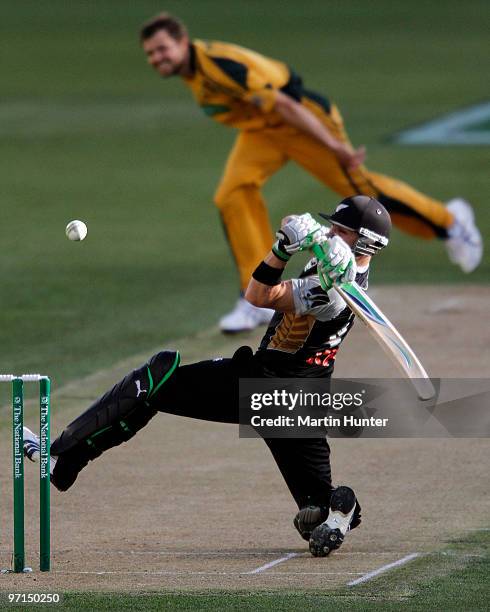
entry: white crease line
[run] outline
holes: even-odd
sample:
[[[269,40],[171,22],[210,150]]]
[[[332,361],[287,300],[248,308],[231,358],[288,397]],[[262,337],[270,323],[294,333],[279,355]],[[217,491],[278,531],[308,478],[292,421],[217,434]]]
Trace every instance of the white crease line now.
[[[86,549],[87,552],[93,554],[117,555],[140,556],[149,556],[192,557],[196,556],[201,557],[240,557],[275,556],[282,553],[279,551],[259,551],[255,552],[251,551],[176,551],[160,550],[146,551],[124,550],[94,549]],[[382,556],[398,554],[402,554],[403,551],[335,551],[335,557],[351,556],[370,555]],[[56,551],[57,556],[71,555],[73,551],[61,549]],[[13,551],[9,548],[3,549],[0,548],[0,554],[6,554],[11,555]],[[309,558],[309,553],[305,551],[296,553],[300,556],[304,555]],[[32,557],[39,558],[38,554],[33,552]],[[435,553],[426,553],[430,555],[442,554],[437,552]],[[285,552],[282,554],[289,554]]]
[[[210,576],[236,576],[251,575],[253,572],[221,572],[191,571],[155,570],[151,571],[139,570],[130,570],[126,571],[112,570],[89,571],[85,570],[55,570],[50,573],[59,574],[94,575],[115,575],[166,576],[199,576],[203,575]],[[268,572],[262,575],[269,577],[298,576],[310,575],[323,576],[327,576],[350,575],[357,576],[362,574],[362,572],[346,572],[340,571],[338,572]]]
[[[346,572],[342,571],[336,572],[304,572],[300,571],[296,572],[285,571],[281,572],[268,572],[263,575],[268,576],[289,576],[296,575],[300,576],[307,575],[329,576],[338,575],[348,575],[359,576],[363,574],[363,572]],[[249,572],[245,572],[245,574],[250,574]],[[242,576],[244,573],[241,573]]]
[[[471,528],[466,531],[470,531],[483,532],[490,531],[490,528]]]
[[[160,550],[146,551],[124,550],[92,549],[86,549],[88,552],[119,555],[128,555],[132,556],[143,555],[186,557],[196,556],[205,557],[209,556],[224,557],[235,557],[274,556],[282,553],[278,551],[246,551],[176,551]],[[375,556],[400,554],[404,551],[335,551],[335,557],[344,556],[377,555]],[[71,551],[58,551],[59,554],[71,554]],[[307,551],[295,553],[299,555],[308,555]]]
[[[364,575],[357,579],[347,583],[347,586],[354,586],[365,582],[395,567],[403,565],[416,558],[420,556],[421,553],[412,553],[396,561],[383,566],[375,570]]]
[[[240,575],[240,572],[223,572],[215,571],[217,572],[195,571],[195,572],[155,570],[151,571],[139,570],[129,570],[127,571],[111,570],[91,571],[89,570],[56,570],[50,573],[63,574],[90,575],[135,575],[160,576],[167,575],[171,576],[190,575],[214,575],[218,576],[235,575]]]
[[[463,559],[468,558],[483,558],[487,556],[483,554],[473,553],[460,553],[456,551],[442,551],[440,554],[443,556],[449,556],[461,558]]]
[[[257,574],[262,572],[270,568],[290,559],[299,556],[299,553],[288,553],[288,554],[280,558],[270,562],[255,569],[248,572],[244,572],[244,574]]]
[[[249,552],[239,551],[161,551],[156,550],[152,551],[147,551],[117,550],[111,551],[106,549],[100,552],[107,554],[142,555],[169,556],[184,557],[189,556],[210,557],[208,556],[225,557],[236,557],[273,556],[282,553],[279,551],[270,552],[266,551]],[[290,554],[285,552],[281,554]]]

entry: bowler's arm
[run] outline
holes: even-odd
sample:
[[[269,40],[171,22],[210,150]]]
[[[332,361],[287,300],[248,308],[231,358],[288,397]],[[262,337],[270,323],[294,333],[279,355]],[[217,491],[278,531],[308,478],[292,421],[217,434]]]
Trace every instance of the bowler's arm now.
[[[333,151],[341,164],[348,169],[353,169],[362,164],[365,158],[365,148],[361,147],[354,151],[348,144],[336,139],[316,116],[307,108],[289,96],[280,91],[276,91],[276,101],[274,109],[289,124],[309,135],[329,149]]]

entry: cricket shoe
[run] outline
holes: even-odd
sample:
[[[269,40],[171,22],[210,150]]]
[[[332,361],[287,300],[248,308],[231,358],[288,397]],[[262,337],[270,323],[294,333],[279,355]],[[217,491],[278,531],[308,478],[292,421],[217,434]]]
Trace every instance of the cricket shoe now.
[[[482,258],[483,248],[483,244],[481,235],[475,223],[473,210],[470,204],[462,198],[456,198],[449,201],[446,207],[452,214],[454,218],[453,224],[448,228],[448,237],[446,243],[449,259],[454,263],[459,265],[465,273],[469,273],[477,268]]]
[[[23,430],[23,448],[24,456],[33,462],[38,463],[40,459],[40,440],[38,436],[24,425]],[[51,455],[50,458],[50,474],[52,475],[55,466],[57,461],[57,458]]]
[[[24,426],[23,429],[23,448],[24,456],[28,458],[31,461],[36,463],[39,462],[40,454],[40,441],[37,435],[32,432],[31,430]]]
[[[68,451],[62,455],[63,460],[59,462],[59,457],[50,455],[50,481],[59,491],[66,491],[75,481],[79,472],[88,464],[88,458],[80,456],[72,451]],[[39,462],[40,458],[40,442],[39,437],[26,427],[23,427],[23,444],[24,456],[33,462]]]
[[[261,325],[268,324],[274,312],[272,309],[255,307],[244,298],[240,296],[233,310],[229,313],[221,318],[219,324],[220,328],[223,333],[235,333],[252,330]]]
[[[309,542],[309,549],[312,555],[316,557],[324,557],[330,554],[330,552],[339,548],[343,542],[344,538],[352,523],[356,527],[360,521],[360,506],[358,506],[355,494],[351,488],[344,486],[339,486],[332,493],[330,503],[330,507],[327,519],[313,530]]]
[[[303,508],[297,513],[293,521],[295,527],[304,540],[309,541],[312,533],[315,528],[324,522],[328,515],[328,507],[324,506],[323,507],[310,505]]]

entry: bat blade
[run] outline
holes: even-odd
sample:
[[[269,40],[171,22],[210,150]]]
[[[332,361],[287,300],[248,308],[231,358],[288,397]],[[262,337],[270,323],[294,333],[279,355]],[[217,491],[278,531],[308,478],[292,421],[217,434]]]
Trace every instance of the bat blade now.
[[[335,289],[355,314],[360,318],[383,349],[399,368],[411,381],[420,399],[425,400],[431,399],[436,393],[433,385],[426,371],[412,349],[387,317],[376,305],[356,282],[339,286],[334,285]]]

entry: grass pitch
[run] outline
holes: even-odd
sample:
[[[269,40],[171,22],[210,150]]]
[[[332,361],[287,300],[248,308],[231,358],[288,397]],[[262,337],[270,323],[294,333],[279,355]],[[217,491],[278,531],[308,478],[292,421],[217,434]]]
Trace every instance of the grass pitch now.
[[[28,0],[21,3],[5,1],[0,26],[2,38],[2,100],[0,104],[0,179],[2,186],[2,256],[0,262],[0,344],[2,348],[0,370],[23,371],[44,369],[58,386],[172,337],[180,337],[213,324],[235,301],[237,288],[235,270],[211,199],[235,132],[215,124],[199,112],[179,79],[161,80],[147,67],[136,37],[140,22],[162,9],[160,1],[76,3],[54,0],[47,5]],[[300,8],[296,2],[178,2],[171,0],[164,5],[187,20],[192,36],[237,42],[286,61],[304,77],[307,86],[333,98],[341,107],[353,142],[368,146],[368,163],[373,169],[397,176],[442,199],[462,194],[474,203],[483,234],[490,230],[488,175],[490,153],[486,147],[401,147],[385,142],[394,131],[484,99],[490,69],[484,16],[489,14],[488,3],[475,0],[464,5],[452,0],[440,4],[379,1],[368,5],[360,0],[328,3],[315,0]],[[373,275],[373,282],[487,282],[490,269],[488,260],[469,278],[448,263],[443,245],[414,240],[397,232]],[[273,223],[291,211],[331,209],[338,197],[291,163],[268,183],[265,190]],[[63,234],[66,222],[79,217],[88,223],[89,237],[81,244],[70,243]]]
[[[473,202],[483,236],[490,234],[488,169],[490,154],[487,147],[401,147],[388,142],[391,133],[486,99],[490,57],[487,51],[488,2],[447,0],[443,3],[351,0],[328,2],[313,0],[300,7],[296,1],[218,0],[157,2],[153,0],[79,3],[52,0],[47,3],[8,0],[2,4],[2,99],[0,103],[0,179],[2,187],[0,282],[0,371],[43,371],[52,377],[55,388],[161,343],[209,327],[234,303],[236,288],[235,270],[211,198],[235,134],[203,117],[178,79],[161,82],[146,65],[136,37],[140,22],[163,8],[183,16],[193,36],[236,42],[286,61],[304,77],[306,85],[338,102],[354,144],[367,144],[369,168],[401,178],[443,200],[460,194]],[[484,534],[470,543],[452,544],[444,554],[434,554],[363,586],[326,593],[210,594],[65,594],[65,609],[255,609],[413,609],[488,609],[488,537]],[[422,242],[397,233],[373,273],[373,282],[488,283],[490,264],[488,254],[479,270],[467,277],[449,264],[441,244]],[[269,182],[265,190],[273,223],[291,211],[331,209],[338,197],[291,164]],[[89,236],[82,244],[72,244],[63,236],[66,223],[76,217],[88,222]]]
[[[271,591],[258,593],[246,593],[208,592],[191,594],[142,592],[129,595],[116,593],[95,594],[79,593],[65,593],[61,607],[68,610],[192,610],[227,612],[231,610],[250,611],[269,611],[274,610],[295,611],[299,609],[307,611],[329,610],[376,611],[403,610],[424,612],[428,610],[481,611],[487,610],[490,599],[490,532],[481,531],[449,543],[444,549],[421,558],[404,567],[381,576],[363,585],[339,589],[325,593],[308,591],[298,592]],[[54,606],[47,609],[61,609]]]

